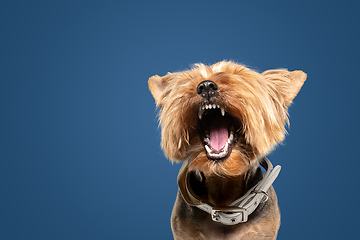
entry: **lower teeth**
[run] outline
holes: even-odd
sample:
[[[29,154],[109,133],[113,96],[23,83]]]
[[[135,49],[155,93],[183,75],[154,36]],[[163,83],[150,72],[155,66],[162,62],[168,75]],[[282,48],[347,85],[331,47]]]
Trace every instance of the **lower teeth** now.
[[[213,153],[213,150],[207,145],[205,145],[205,148],[207,152],[210,155],[208,156],[215,157],[225,157],[227,155],[229,146],[229,140],[225,145],[223,149],[218,153]]]

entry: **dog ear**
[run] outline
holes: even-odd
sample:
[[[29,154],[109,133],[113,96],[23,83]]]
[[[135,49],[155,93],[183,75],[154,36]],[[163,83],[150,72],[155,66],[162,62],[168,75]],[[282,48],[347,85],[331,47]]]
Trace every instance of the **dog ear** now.
[[[277,69],[275,70],[269,70],[262,73],[266,80],[267,79],[270,86],[274,90],[280,94],[284,102],[284,106],[287,107],[292,103],[292,101],[300,90],[305,81],[308,75],[302,71],[298,70],[290,72],[284,69]]]
[[[156,76],[152,76],[148,81],[148,83],[149,89],[153,96],[157,105],[160,106],[161,106],[161,100],[164,90],[168,84],[168,81],[162,77],[155,75]]]

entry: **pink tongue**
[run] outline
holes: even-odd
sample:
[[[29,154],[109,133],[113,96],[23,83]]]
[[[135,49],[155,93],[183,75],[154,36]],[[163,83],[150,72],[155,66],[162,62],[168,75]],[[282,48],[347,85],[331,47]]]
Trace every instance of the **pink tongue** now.
[[[228,138],[228,133],[227,124],[219,119],[217,119],[211,124],[210,129],[210,144],[212,148],[216,151],[220,151],[225,145]]]

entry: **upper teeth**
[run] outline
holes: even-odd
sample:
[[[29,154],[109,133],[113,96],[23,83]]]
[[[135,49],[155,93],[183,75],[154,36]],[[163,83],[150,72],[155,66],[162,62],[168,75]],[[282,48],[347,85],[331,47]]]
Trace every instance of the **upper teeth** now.
[[[220,106],[219,105],[211,104],[207,104],[201,108],[203,109],[202,110],[207,109],[211,109],[214,108],[212,109],[220,108]]]
[[[225,115],[225,111],[224,107],[219,108],[221,109],[221,113],[223,117]]]
[[[206,105],[201,107],[198,112],[198,116],[200,120],[202,119],[202,115],[206,108],[207,109],[214,109],[219,108],[221,111],[222,116],[225,116],[225,108],[222,106],[214,104],[206,104]]]

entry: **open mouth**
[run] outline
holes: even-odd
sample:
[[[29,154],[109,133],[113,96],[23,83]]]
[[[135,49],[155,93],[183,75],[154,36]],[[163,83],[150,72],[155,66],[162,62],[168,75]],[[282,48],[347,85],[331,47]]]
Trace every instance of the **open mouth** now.
[[[208,158],[212,160],[219,160],[227,158],[231,153],[232,149],[236,144],[238,140],[238,135],[237,131],[239,128],[239,123],[236,119],[226,112],[224,106],[217,104],[205,104],[201,105],[198,111],[198,130]]]

